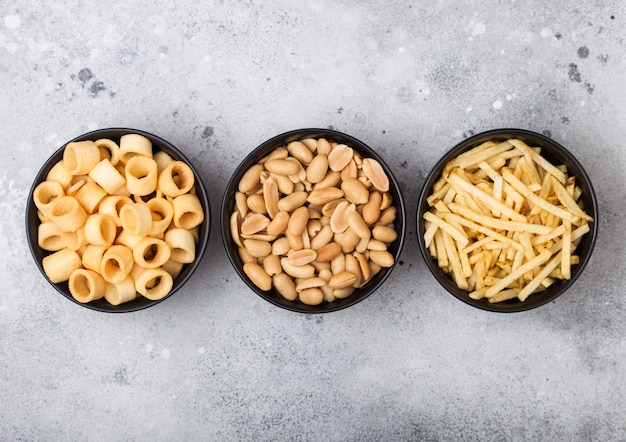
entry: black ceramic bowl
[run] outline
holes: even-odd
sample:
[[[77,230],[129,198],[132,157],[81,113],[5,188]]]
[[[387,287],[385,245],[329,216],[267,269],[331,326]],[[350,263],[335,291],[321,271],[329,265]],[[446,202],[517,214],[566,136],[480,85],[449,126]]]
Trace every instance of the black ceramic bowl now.
[[[208,197],[204,186],[196,169],[180,150],[167,141],[155,135],[139,130],[127,128],[108,128],[93,131],[79,136],[60,147],[45,163],[36,176],[28,196],[26,211],[26,231],[30,249],[33,257],[42,274],[60,294],[77,304],[96,311],[117,313],[137,311],[153,306],[170,297],[182,287],[196,269],[205,251],[209,238],[211,217]],[[167,296],[159,300],[154,301],[144,297],[139,297],[132,301],[115,306],[107,302],[104,298],[87,303],[80,303],[74,299],[69,291],[68,282],[52,283],[45,274],[42,263],[43,258],[50,253],[40,248],[38,244],[38,228],[40,221],[37,212],[37,208],[33,202],[33,193],[38,184],[44,181],[51,168],[63,158],[64,149],[67,144],[74,141],[95,140],[106,138],[119,142],[121,135],[132,133],[141,135],[149,139],[152,143],[153,152],[163,151],[169,154],[173,159],[183,161],[190,166],[194,173],[196,185],[196,192],[205,214],[205,219],[199,228],[199,238],[196,248],[196,257],[193,262],[184,266],[180,274],[174,280],[173,288]]]
[[[354,137],[337,131],[325,129],[310,128],[290,131],[276,136],[266,141],[251,152],[241,163],[232,176],[225,190],[221,210],[221,218],[222,238],[226,252],[237,273],[253,292],[273,304],[291,311],[303,313],[323,313],[337,311],[353,305],[361,301],[370,295],[380,287],[391,273],[399,258],[403,244],[405,232],[405,208],[399,186],[391,170],[374,150]],[[395,262],[393,267],[383,269],[377,274],[363,287],[355,290],[351,295],[343,299],[337,299],[331,302],[324,302],[318,305],[307,305],[299,301],[289,301],[272,288],[268,291],[260,290],[248,277],[243,270],[243,265],[230,231],[230,217],[234,209],[235,195],[240,180],[245,172],[262,158],[278,147],[285,146],[291,141],[300,140],[306,138],[322,138],[339,143],[344,143],[351,147],[365,158],[373,158],[381,164],[390,181],[390,193],[397,211],[395,226],[398,237],[387,250],[394,256]]]
[[[420,195],[417,210],[417,232],[419,247],[429,269],[440,284],[450,293],[465,303],[484,310],[496,312],[518,312],[532,309],[551,302],[571,287],[583,271],[591,256],[596,239],[598,226],[598,211],[596,197],[589,177],[577,159],[565,148],[555,141],[543,135],[526,130],[516,129],[497,129],[481,133],[462,141],[446,153],[433,168],[427,178]],[[436,261],[425,247],[424,239],[425,225],[423,218],[424,212],[429,210],[427,199],[432,192],[433,185],[440,178],[444,166],[452,159],[478,145],[489,140],[502,141],[513,138],[520,139],[532,147],[541,147],[542,156],[555,165],[565,165],[568,170],[568,176],[576,176],[576,183],[581,189],[584,209],[595,221],[589,224],[591,230],[582,237],[576,251],[580,258],[580,263],[572,266],[570,280],[559,280],[544,291],[530,296],[524,302],[514,299],[498,303],[489,303],[487,299],[475,300],[469,297],[467,291],[459,289],[450,276],[439,268]]]

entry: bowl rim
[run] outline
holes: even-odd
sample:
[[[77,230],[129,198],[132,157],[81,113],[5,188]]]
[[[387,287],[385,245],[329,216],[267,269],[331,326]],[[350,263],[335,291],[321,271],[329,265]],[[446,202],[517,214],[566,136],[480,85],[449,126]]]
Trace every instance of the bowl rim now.
[[[419,195],[416,213],[416,226],[417,238],[420,252],[431,274],[444,289],[458,299],[471,306],[482,310],[499,313],[513,313],[527,311],[540,307],[553,301],[567,291],[576,281],[580,277],[591,258],[597,240],[599,219],[598,212],[598,201],[590,178],[585,169],[575,156],[559,142],[546,135],[526,129],[508,127],[488,130],[475,134],[457,143],[451,148],[447,150],[435,164],[427,175]],[[524,302],[516,302],[490,303],[485,300],[474,300],[467,296],[467,291],[458,289],[450,277],[440,270],[426,248],[423,240],[424,222],[421,215],[424,210],[428,210],[426,199],[430,194],[432,186],[441,174],[441,170],[447,162],[464,152],[489,139],[498,138],[504,139],[508,137],[533,138],[540,141],[542,150],[547,144],[557,151],[559,155],[567,159],[577,170],[575,175],[580,183],[587,189],[585,196],[592,204],[584,209],[593,216],[594,221],[590,223],[590,231],[583,236],[587,244],[585,256],[575,268],[570,279],[559,282],[559,287],[541,298],[530,297]],[[558,156],[550,151],[546,156]]]
[[[276,306],[292,312],[310,314],[321,314],[339,311],[354,305],[364,300],[381,287],[393,271],[399,260],[404,244],[406,233],[406,210],[401,188],[392,170],[379,154],[370,146],[351,135],[333,129],[310,127],[306,128],[290,130],[271,137],[250,151],[234,170],[226,185],[222,199],[221,206],[220,220],[223,245],[229,260],[241,280],[258,296]],[[338,139],[361,153],[365,152],[369,156],[380,162],[390,181],[390,189],[395,189],[394,201],[400,226],[398,237],[394,243],[394,263],[391,267],[381,270],[379,278],[371,281],[365,287],[365,292],[359,295],[353,294],[346,298],[329,302],[325,302],[316,306],[309,306],[298,301],[288,301],[273,289],[267,292],[262,291],[252,283],[244,272],[231,250],[233,247],[229,224],[232,211],[228,207],[233,205],[234,188],[243,173],[250,167],[252,162],[263,157],[273,149],[286,145],[290,141],[300,140],[307,137],[316,138]]]
[[[206,251],[210,236],[211,219],[210,202],[206,188],[198,171],[193,164],[181,150],[170,142],[161,137],[147,131],[128,127],[117,126],[93,130],[79,135],[64,143],[45,159],[41,166],[34,176],[27,198],[25,216],[26,237],[31,255],[44,279],[59,293],[72,302],[89,310],[114,314],[136,312],[156,305],[171,297],[175,293],[189,280],[199,265]],[[82,303],[73,298],[67,289],[67,282],[55,284],[50,281],[44,271],[42,263],[38,256],[38,251],[44,256],[51,253],[40,248],[36,241],[36,233],[31,233],[31,228],[40,224],[39,219],[35,223],[31,220],[33,216],[37,217],[37,210],[33,202],[33,194],[36,187],[44,180],[45,176],[58,160],[52,161],[59,155],[62,160],[62,154],[67,145],[72,142],[105,138],[119,139],[119,136],[130,133],[144,136],[151,141],[154,149],[155,142],[166,147],[172,151],[176,160],[184,161],[193,171],[196,183],[196,191],[205,212],[205,219],[199,232],[199,241],[196,245],[196,256],[193,262],[186,265],[174,281],[174,285],[171,291],[163,298],[156,300],[149,300],[143,297],[140,303],[136,304],[137,299],[117,306],[96,301]],[[159,145],[157,151],[163,150]]]

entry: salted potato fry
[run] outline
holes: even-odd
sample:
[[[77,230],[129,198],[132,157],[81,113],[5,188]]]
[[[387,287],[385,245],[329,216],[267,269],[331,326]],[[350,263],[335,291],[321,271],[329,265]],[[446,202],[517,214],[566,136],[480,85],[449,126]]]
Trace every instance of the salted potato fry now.
[[[575,177],[568,176],[566,166],[552,164],[542,156],[540,148],[529,146],[518,138],[500,142],[488,141],[454,158],[445,165],[431,195],[425,199],[431,209],[422,214],[425,224],[424,237],[425,245],[437,263],[471,299],[487,299],[490,304],[515,299],[522,302],[535,293],[545,290],[558,279],[571,279],[572,267],[580,261],[574,253],[581,237],[590,231],[589,223],[594,221],[580,203],[581,191],[575,184]]]

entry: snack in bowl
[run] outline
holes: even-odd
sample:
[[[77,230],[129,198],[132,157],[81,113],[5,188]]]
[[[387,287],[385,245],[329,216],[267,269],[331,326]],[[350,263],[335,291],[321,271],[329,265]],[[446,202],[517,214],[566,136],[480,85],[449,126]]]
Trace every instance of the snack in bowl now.
[[[207,195],[192,166],[177,149],[154,135],[130,129],[103,129],[82,136],[68,143],[51,157],[41,170],[31,191],[27,212],[27,227],[32,252],[42,272],[58,291],[79,304],[101,311],[133,311],[153,305],[167,297],[187,280],[204,251],[208,237],[209,216]]]
[[[256,292],[267,300],[287,309],[305,312],[333,311],[357,302],[380,285],[396,262],[402,243],[404,209],[396,182],[388,173],[382,161],[360,142],[344,134],[330,130],[308,129],[286,133],[266,142],[249,155],[231,179],[223,201],[223,234],[226,248],[235,267],[246,283]]]
[[[443,162],[440,172],[422,196],[422,252],[430,256],[437,267],[450,277],[457,288],[473,301],[485,299],[491,304],[515,300],[523,303],[560,282],[572,280],[572,268],[581,263],[576,251],[581,240],[592,231],[595,237],[594,217],[585,210],[595,211],[595,204],[587,208],[582,202],[584,192],[577,183],[584,178],[584,185],[589,189],[588,179],[571,173],[563,163],[549,161],[544,154],[552,155],[556,152],[533,145],[531,141],[543,138],[537,134],[522,131],[518,138],[514,131],[493,132],[493,138],[483,134],[472,143],[466,143],[463,151]]]

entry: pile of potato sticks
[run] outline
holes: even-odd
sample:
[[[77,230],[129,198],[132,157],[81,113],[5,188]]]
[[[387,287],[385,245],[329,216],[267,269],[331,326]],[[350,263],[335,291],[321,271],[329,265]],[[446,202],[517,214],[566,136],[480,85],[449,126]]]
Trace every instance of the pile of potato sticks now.
[[[530,295],[544,290],[557,280],[571,278],[571,266],[579,263],[579,258],[574,252],[582,236],[590,230],[589,223],[594,221],[584,210],[580,201],[581,190],[564,165],[555,166],[542,156],[540,148],[529,146],[518,138],[504,141],[487,141],[461,154],[447,163],[427,200],[431,210],[424,212],[425,228],[424,239],[426,247],[442,269],[449,274],[460,289],[468,291],[472,299],[486,299],[492,303],[518,298],[523,303]]]

